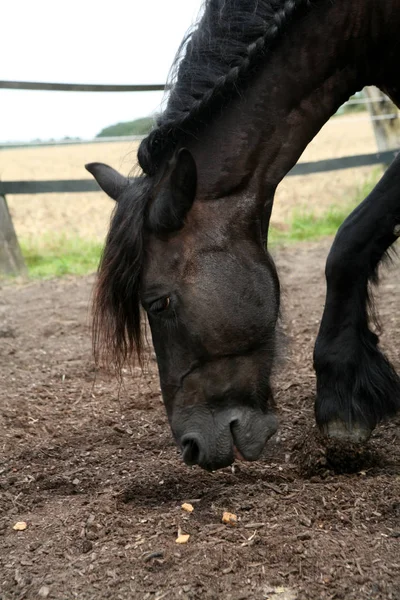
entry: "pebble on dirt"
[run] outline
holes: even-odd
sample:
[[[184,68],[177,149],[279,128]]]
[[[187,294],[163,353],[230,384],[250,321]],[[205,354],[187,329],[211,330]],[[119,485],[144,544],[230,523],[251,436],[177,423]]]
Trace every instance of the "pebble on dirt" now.
[[[181,544],[185,544],[189,541],[190,535],[188,534],[181,534],[175,539],[176,543]]]
[[[27,523],[23,521],[19,521],[13,525],[13,529],[17,531],[24,531],[27,527]]]
[[[183,503],[181,506],[181,508],[185,511],[189,513],[192,513],[194,510],[194,508],[192,504],[188,503]]]
[[[236,525],[237,523],[237,515],[229,512],[224,511],[222,518],[222,522],[226,524],[232,525]]]

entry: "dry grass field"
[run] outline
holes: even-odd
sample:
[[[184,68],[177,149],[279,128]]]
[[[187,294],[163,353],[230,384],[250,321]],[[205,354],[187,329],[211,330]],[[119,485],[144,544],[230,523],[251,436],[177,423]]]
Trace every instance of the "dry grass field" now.
[[[82,194],[57,194],[7,197],[18,236],[22,238],[41,236],[46,233],[85,237],[87,239],[100,240],[104,237],[113,203],[101,192]],[[88,175],[82,166],[87,162],[98,161],[107,162],[125,174],[129,173],[136,161],[136,143],[115,142],[98,144],[13,149],[0,151],[0,179],[5,180],[82,179]],[[278,190],[274,208],[272,222],[279,226],[285,222],[295,208],[311,210],[317,215],[330,206],[348,202],[363,183],[367,180],[374,168],[367,167],[358,169],[286,178]],[[308,161],[376,151],[375,140],[371,124],[365,113],[355,115],[336,117],[328,122],[305,151],[300,160]]]

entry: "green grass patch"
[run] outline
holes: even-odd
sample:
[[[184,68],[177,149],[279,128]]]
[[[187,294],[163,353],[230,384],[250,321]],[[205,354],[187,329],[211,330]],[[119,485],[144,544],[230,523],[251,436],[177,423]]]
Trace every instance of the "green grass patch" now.
[[[371,175],[365,183],[358,188],[354,196],[346,201],[341,205],[332,206],[324,213],[320,215],[315,215],[314,211],[304,210],[294,211],[289,221],[285,224],[283,228],[278,228],[271,226],[269,232],[269,243],[272,245],[310,240],[309,241],[321,239],[321,238],[335,235],[340,226],[346,218],[358,204],[364,200],[375,186],[382,174],[382,169],[376,169]]]
[[[317,240],[329,236],[334,235],[339,227],[355,205],[344,207],[331,207],[323,214],[317,217],[312,211],[296,212],[293,214],[286,228],[280,229],[271,226],[269,234],[269,242],[272,244],[278,244],[286,242],[296,242],[308,240]]]
[[[20,239],[20,244],[21,248],[28,270],[29,276],[35,278],[45,278],[58,277],[66,275],[81,275],[96,271],[99,261],[103,245],[97,241],[87,240],[78,237],[56,236],[46,235],[39,238]]]

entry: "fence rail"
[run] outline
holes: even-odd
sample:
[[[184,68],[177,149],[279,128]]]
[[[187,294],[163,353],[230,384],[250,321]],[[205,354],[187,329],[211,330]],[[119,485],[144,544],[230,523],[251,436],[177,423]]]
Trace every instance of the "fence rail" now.
[[[94,180],[86,179],[79,180],[62,180],[14,181],[0,181],[0,196],[28,194],[67,193],[83,193],[99,191],[99,187]],[[358,155],[318,161],[298,163],[286,176],[295,176],[312,174],[326,172],[343,169],[355,168],[377,164],[388,164],[397,156],[397,151],[387,151],[381,153]]]
[[[129,92],[152,91],[163,91],[169,89],[168,84],[138,84],[134,85],[126,84],[91,84],[69,83],[35,82],[3,80],[0,83],[0,89],[26,90],[45,91],[69,91],[92,92]],[[348,100],[345,104],[348,105],[367,104],[371,101],[367,98],[362,98],[356,97]],[[377,102],[384,102],[387,98],[382,98],[374,100]]]
[[[83,84],[75,83],[77,84],[33,82],[9,81],[0,81],[0,89],[26,90],[45,91],[63,91],[86,92],[128,92],[163,91],[169,87],[165,84],[122,85],[120,84]]]

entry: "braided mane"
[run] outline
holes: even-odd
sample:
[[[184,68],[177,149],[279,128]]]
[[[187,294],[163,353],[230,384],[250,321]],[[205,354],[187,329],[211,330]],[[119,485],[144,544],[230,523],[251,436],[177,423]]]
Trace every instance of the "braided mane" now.
[[[203,15],[195,27],[184,39],[177,54],[172,70],[175,74],[165,111],[159,117],[156,126],[140,145],[138,155],[139,163],[145,173],[151,176],[155,173],[161,161],[172,153],[180,136],[194,134],[203,126],[209,123],[216,110],[226,103],[245,82],[253,71],[260,63],[272,44],[279,38],[299,9],[307,7],[311,0],[205,0]]]

